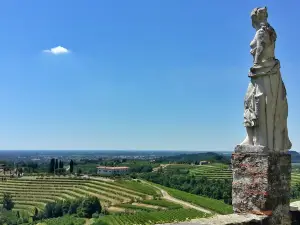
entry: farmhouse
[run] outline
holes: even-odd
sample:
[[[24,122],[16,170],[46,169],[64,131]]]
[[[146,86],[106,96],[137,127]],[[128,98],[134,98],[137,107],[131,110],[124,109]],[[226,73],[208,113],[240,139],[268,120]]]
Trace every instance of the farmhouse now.
[[[102,166],[98,166],[97,169],[97,174],[102,175],[120,175],[127,174],[129,171],[129,167],[110,167]]]

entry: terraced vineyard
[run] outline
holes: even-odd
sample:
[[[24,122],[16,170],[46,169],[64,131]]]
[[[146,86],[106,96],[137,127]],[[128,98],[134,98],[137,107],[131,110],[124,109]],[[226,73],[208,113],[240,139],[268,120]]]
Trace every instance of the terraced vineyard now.
[[[209,179],[232,179],[232,171],[228,169],[228,166],[224,164],[213,164],[211,165],[206,165],[196,166],[190,167],[192,166],[187,165],[188,170],[189,168],[189,172],[191,175],[200,176],[204,176],[208,178]],[[295,185],[296,183],[300,183],[300,171],[293,171],[292,174],[292,185]],[[184,169],[184,167],[185,166],[181,165],[177,168]],[[172,169],[176,168],[177,167],[173,166]]]
[[[224,164],[214,164],[210,165],[202,165],[194,167],[193,168],[189,170],[191,175],[200,176],[204,176],[208,178],[209,179],[232,179],[232,172],[229,168],[228,170],[228,166]]]
[[[196,218],[201,218],[208,217],[209,215],[198,211],[193,209],[172,209],[174,210],[160,211],[155,211],[147,213],[148,212],[140,212],[133,214],[112,215],[106,216],[96,221],[95,225],[100,224],[102,224],[99,222],[105,222],[109,225],[122,225],[137,224],[141,225],[148,224],[167,223],[171,221],[183,221]]]
[[[49,202],[60,200],[72,199],[89,195],[98,197],[102,205],[106,207],[117,205],[122,208],[122,205],[127,206],[134,202],[136,202],[151,199],[156,196],[159,196],[159,192],[153,188],[138,182],[132,181],[125,181],[119,182],[107,181],[96,179],[90,179],[58,178],[51,177],[49,178],[38,179],[40,178],[28,179],[24,178],[20,179],[7,179],[7,181],[0,181],[0,195],[7,193],[11,194],[15,203],[14,209],[24,213],[32,214],[36,206],[39,211],[43,210],[45,205]]]
[[[99,224],[102,221],[112,225],[117,224],[153,224],[157,222],[165,222],[182,221],[187,219],[211,216],[213,214],[207,214],[197,210],[171,202],[162,198],[160,190],[153,186],[142,182],[131,180],[123,180],[117,181],[105,179],[89,179],[61,177],[27,177],[22,178],[9,178],[5,181],[0,181],[0,197],[5,193],[10,193],[15,203],[14,210],[19,211],[23,215],[32,215],[36,207],[39,211],[43,211],[46,204],[50,202],[61,200],[69,200],[89,195],[98,197],[102,205],[110,211],[111,215],[102,217],[98,220]],[[62,218],[52,219],[42,221],[42,224],[66,224],[67,218],[63,217]],[[86,222],[81,219],[72,217],[73,224],[82,224]]]
[[[291,180],[292,185],[294,185],[298,183],[299,185],[300,181],[300,173],[298,172],[292,172],[292,182]]]

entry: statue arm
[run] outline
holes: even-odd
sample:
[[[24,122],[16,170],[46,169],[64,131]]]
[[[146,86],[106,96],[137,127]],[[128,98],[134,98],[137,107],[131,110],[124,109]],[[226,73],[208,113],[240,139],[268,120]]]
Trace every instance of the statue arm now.
[[[254,59],[254,65],[255,65],[259,64],[259,60],[260,56],[262,53],[264,49],[264,45],[265,31],[263,29],[259,29],[261,30],[258,30],[256,37],[256,49]]]

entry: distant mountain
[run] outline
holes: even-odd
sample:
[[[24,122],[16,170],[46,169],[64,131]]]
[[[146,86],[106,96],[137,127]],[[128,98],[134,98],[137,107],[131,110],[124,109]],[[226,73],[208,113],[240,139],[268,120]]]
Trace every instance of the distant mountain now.
[[[224,163],[229,164],[231,160],[231,154],[226,154],[228,155],[223,154],[219,154],[214,152],[205,152],[201,153],[193,153],[181,154],[170,156],[163,156],[156,160],[158,162],[164,162],[183,163],[192,163],[202,161],[208,161],[213,162]],[[300,163],[300,153],[295,151],[289,151],[289,155],[291,153],[292,163]]]
[[[295,151],[289,151],[289,155],[290,154],[292,159],[292,163],[300,163],[300,153]]]

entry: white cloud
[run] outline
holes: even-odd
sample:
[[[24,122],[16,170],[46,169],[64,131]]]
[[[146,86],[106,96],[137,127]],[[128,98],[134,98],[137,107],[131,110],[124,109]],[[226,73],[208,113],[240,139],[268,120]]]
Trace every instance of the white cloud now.
[[[52,49],[43,50],[43,52],[48,53],[50,53],[55,55],[64,54],[70,53],[70,50],[67,49],[61,46],[56,46],[58,47],[50,48]]]

